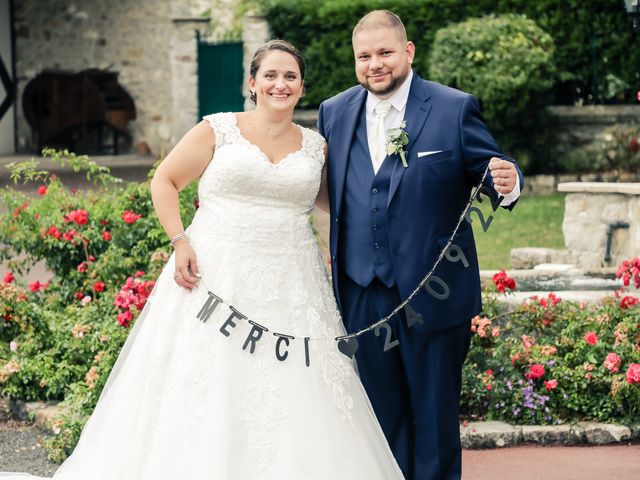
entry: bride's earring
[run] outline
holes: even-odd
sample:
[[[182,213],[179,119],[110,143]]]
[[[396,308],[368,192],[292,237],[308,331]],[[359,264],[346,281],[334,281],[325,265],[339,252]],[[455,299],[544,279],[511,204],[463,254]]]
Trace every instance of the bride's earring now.
[[[250,99],[255,105],[257,102],[257,96],[255,91],[250,91]]]

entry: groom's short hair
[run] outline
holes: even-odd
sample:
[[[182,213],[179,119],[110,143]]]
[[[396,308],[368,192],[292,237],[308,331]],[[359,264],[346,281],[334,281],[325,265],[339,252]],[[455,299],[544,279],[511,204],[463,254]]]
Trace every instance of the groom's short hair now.
[[[407,36],[405,27],[402,21],[398,15],[388,10],[375,10],[370,12],[360,19],[354,28],[352,34],[352,41],[356,34],[362,31],[383,28],[390,28],[394,30],[399,39],[403,42],[407,42]]]

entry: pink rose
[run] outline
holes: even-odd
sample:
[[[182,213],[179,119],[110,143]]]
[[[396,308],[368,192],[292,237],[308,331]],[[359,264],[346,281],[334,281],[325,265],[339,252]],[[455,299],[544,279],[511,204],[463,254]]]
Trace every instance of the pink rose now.
[[[544,380],[544,384],[547,391],[549,391],[554,389],[557,387],[557,383],[558,383],[556,379],[551,379],[553,380],[545,381]]]
[[[132,319],[132,314],[130,310],[125,311],[117,314],[117,320],[120,325],[124,327],[128,327],[130,322]]]
[[[609,371],[613,373],[618,372],[622,362],[620,357],[615,353],[609,353],[606,357],[605,362],[604,360],[604,365]]]
[[[636,363],[631,363],[626,373],[626,377],[627,381],[631,384],[640,384],[640,364]]]

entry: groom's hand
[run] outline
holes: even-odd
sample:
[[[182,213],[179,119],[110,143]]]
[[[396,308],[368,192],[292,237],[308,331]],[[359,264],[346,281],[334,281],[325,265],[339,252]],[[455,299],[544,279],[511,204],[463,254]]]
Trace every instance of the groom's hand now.
[[[496,157],[492,157],[490,161],[489,166],[495,190],[502,195],[506,195],[512,192],[516,184],[517,172],[514,164],[508,161],[500,159]]]

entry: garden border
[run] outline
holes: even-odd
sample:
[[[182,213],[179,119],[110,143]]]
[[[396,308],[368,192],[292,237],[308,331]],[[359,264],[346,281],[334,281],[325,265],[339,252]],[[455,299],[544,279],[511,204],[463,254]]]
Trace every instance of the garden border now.
[[[592,422],[579,422],[575,424],[567,424],[551,426],[527,425],[512,425],[499,421],[467,422],[461,425],[460,432],[462,447],[466,449],[477,449],[500,448],[526,444],[551,446],[588,445],[603,445],[621,443],[640,442],[640,423],[627,426],[623,425]],[[50,433],[55,433],[55,418],[64,411],[56,401],[42,402],[44,401],[28,402],[8,399],[7,404],[11,415],[20,420],[33,422],[38,427]]]

